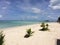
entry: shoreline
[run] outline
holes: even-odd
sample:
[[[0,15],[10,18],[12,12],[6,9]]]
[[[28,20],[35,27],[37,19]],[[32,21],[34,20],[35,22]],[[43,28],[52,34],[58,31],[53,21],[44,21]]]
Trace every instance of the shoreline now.
[[[0,28],[0,31],[2,29],[6,29],[11,28],[20,27],[29,26],[39,24],[39,25],[43,22],[39,23],[30,24],[18,26],[7,27],[5,28]],[[56,22],[44,22],[48,24],[51,23],[58,23]]]

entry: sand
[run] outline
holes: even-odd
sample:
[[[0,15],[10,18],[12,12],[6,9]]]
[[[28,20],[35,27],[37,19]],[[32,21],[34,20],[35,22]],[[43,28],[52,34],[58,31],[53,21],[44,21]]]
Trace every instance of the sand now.
[[[47,31],[39,31],[39,29],[41,29],[40,25],[42,24],[36,24],[23,26],[13,27],[4,29],[0,29],[3,30],[3,34],[5,35],[4,42],[5,40],[4,44],[7,45],[56,45],[57,38],[58,39],[60,39],[60,24],[58,23],[48,23],[49,25],[49,29],[51,30]],[[28,38],[24,38],[24,37],[26,33],[27,28],[28,29],[31,28],[33,30],[31,31],[35,31],[34,32],[31,37]]]

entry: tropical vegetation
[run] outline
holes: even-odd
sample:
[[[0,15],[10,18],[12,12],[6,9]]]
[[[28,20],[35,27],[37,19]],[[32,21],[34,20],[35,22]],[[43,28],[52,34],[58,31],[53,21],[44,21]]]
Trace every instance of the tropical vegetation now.
[[[4,36],[6,35],[3,35],[3,31],[1,31],[0,34],[0,45],[3,45],[4,41]]]
[[[32,29],[31,28],[26,31],[28,33],[23,37],[27,38],[31,36],[33,36],[31,35],[35,32],[30,30]]]
[[[49,30],[48,27],[50,25],[43,23],[41,25],[42,29],[39,30],[44,31]]]

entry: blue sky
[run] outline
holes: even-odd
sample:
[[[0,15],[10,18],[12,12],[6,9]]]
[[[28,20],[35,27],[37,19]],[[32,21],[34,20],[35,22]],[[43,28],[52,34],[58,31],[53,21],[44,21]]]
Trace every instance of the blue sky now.
[[[60,15],[60,0],[0,0],[0,20],[56,20]]]

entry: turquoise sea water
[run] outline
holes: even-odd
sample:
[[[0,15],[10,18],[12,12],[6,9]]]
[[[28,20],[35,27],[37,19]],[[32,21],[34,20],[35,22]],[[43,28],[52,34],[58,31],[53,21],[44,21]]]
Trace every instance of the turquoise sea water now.
[[[11,27],[20,26],[32,24],[39,23],[38,21],[22,21],[10,20],[0,20],[0,28],[7,28]]]

